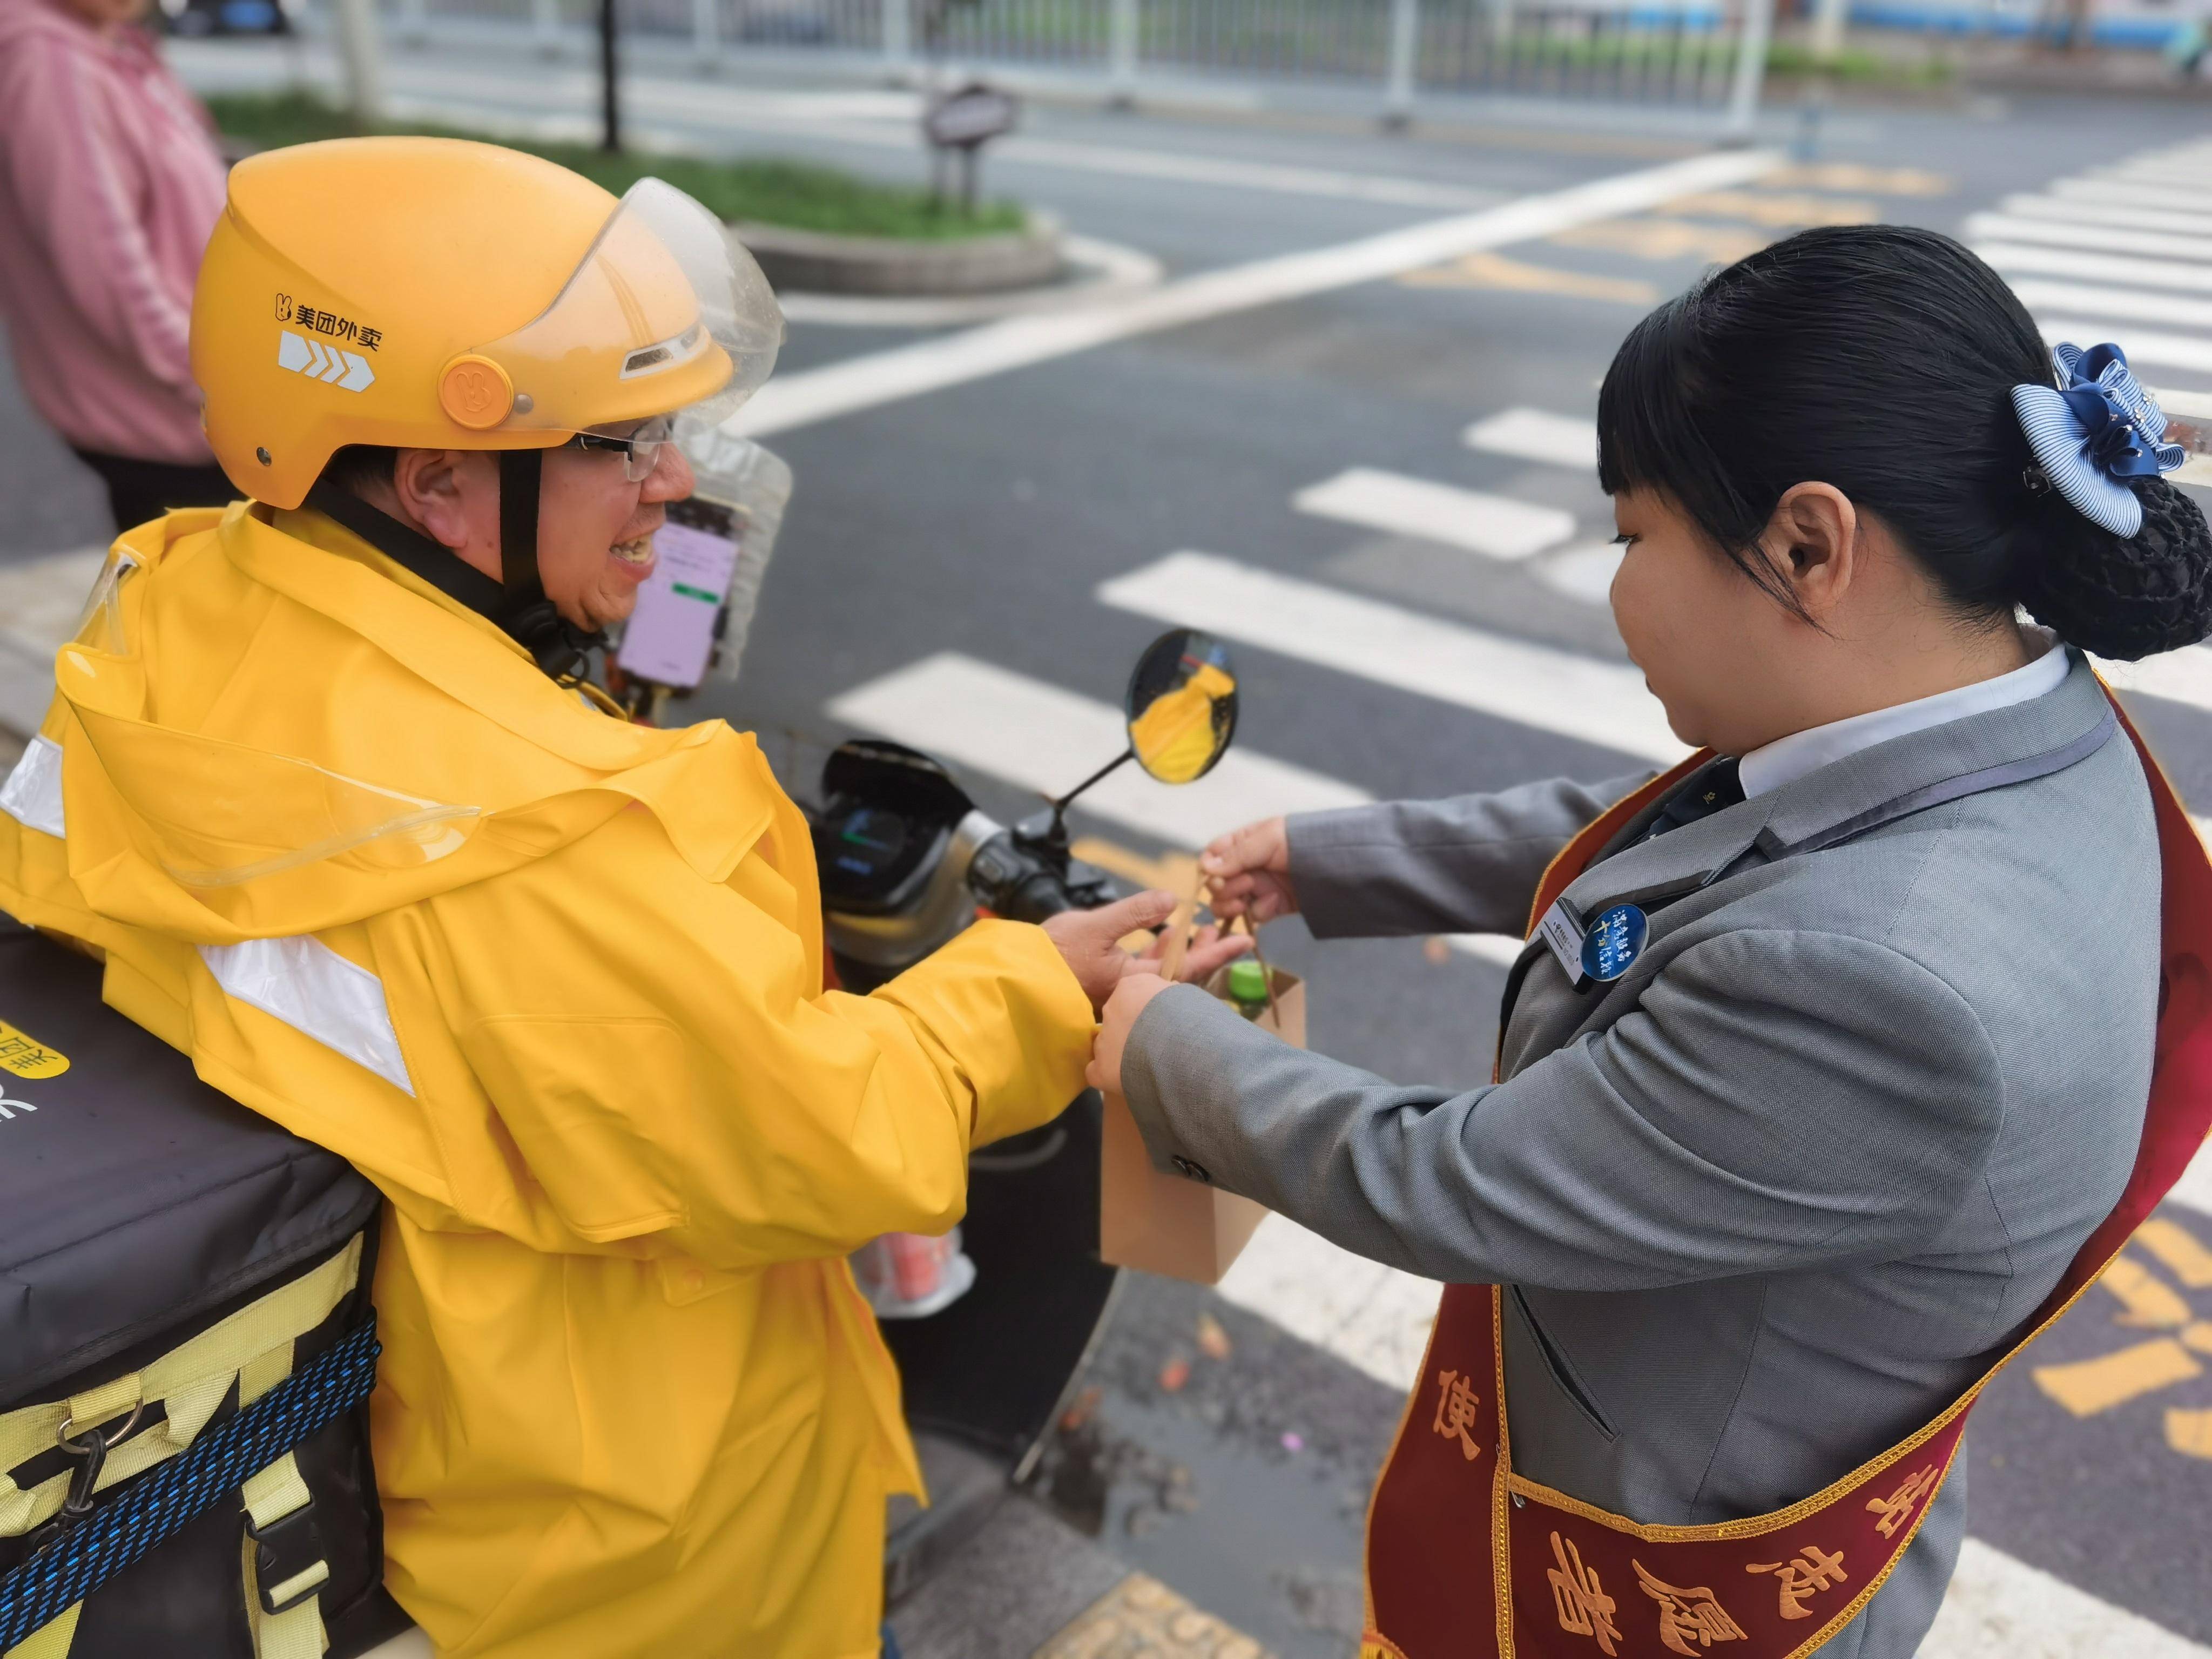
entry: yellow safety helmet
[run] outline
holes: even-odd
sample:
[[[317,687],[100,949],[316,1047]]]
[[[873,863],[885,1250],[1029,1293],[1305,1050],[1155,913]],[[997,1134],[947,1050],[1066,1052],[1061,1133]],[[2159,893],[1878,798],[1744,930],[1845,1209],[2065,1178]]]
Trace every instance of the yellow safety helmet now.
[[[298,507],[334,453],[349,445],[515,451],[554,447],[580,433],[678,411],[710,421],[728,413],[767,380],[783,337],[782,314],[761,270],[702,204],[659,179],[643,179],[621,198],[556,163],[494,145],[437,138],[368,137],[301,145],[252,156],[231,171],[227,206],[204,256],[193,304],[190,351],[210,442],[229,478],[246,495],[280,507]]]

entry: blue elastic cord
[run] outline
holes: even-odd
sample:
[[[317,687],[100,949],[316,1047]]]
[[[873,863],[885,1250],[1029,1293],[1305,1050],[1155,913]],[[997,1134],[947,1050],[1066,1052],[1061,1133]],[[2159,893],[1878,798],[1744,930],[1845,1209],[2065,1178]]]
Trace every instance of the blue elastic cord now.
[[[159,1546],[193,1517],[226,1499],[236,1504],[244,1482],[368,1398],[374,1386],[379,1346],[374,1316],[246,1409],[196,1437],[190,1447],[123,1487],[114,1498],[0,1579],[0,1654],[14,1647]]]

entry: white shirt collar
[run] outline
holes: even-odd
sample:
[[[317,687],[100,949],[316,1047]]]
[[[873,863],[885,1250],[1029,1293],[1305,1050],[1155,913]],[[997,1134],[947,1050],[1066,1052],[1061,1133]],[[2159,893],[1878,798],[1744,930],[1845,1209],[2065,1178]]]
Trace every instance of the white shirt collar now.
[[[1884,742],[1963,718],[2030,701],[2056,690],[2069,672],[2069,655],[2050,630],[2027,627],[2023,633],[2044,641],[2042,653],[2024,666],[1981,682],[1790,734],[1744,755],[1739,762],[1739,780],[1747,799],[1775,790],[1826,765]]]

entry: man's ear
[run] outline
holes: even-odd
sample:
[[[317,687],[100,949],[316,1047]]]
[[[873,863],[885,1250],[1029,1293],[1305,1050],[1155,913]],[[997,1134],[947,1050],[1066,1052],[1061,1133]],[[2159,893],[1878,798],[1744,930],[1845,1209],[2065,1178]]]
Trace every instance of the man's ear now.
[[[471,536],[465,502],[463,499],[462,452],[429,449],[406,449],[399,451],[394,465],[393,488],[398,501],[408,518],[436,542],[457,552],[467,545]]]
[[[1792,487],[1780,498],[1760,545],[1778,574],[1794,590],[1805,613],[1817,623],[1833,612],[1857,574],[1862,525],[1852,501],[1833,485],[1809,481]]]

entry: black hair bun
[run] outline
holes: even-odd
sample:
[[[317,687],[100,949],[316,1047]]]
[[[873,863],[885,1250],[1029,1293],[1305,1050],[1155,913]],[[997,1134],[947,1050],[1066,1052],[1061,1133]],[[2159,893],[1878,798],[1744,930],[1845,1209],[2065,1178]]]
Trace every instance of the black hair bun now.
[[[2088,521],[2053,493],[2039,498],[2043,533],[2021,562],[2021,602],[2033,617],[2083,650],[2113,659],[2130,660],[2201,641],[2212,633],[2212,534],[2203,513],[2189,495],[2160,477],[2130,481],[2143,508],[2143,525],[2135,538],[2121,538]]]

